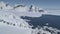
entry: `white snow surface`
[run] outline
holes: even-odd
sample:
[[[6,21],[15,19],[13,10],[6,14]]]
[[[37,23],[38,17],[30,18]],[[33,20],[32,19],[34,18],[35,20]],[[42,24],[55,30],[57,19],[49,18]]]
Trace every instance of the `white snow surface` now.
[[[9,12],[5,11],[0,11],[0,33],[2,34],[30,34],[31,33],[31,29],[29,27],[28,23],[24,21],[24,20],[13,14]],[[15,24],[15,25],[14,26],[14,24]],[[25,33],[23,33],[23,32],[24,32]]]
[[[46,10],[49,11],[45,14],[54,15],[60,16],[60,10]]]
[[[1,26],[0,24],[0,34],[31,34],[31,30],[29,29],[25,29],[23,28],[24,29],[20,28],[13,27],[6,25],[2,26],[4,25]]]

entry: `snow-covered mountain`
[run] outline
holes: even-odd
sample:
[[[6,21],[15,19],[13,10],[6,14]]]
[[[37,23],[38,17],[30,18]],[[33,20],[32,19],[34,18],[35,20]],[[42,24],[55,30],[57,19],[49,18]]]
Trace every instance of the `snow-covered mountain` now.
[[[7,10],[8,8],[8,10],[13,8],[9,5],[9,4],[4,2],[0,2],[0,10],[5,9],[3,10]]]
[[[0,32],[1,34],[20,34],[21,33],[21,34],[30,34],[31,33],[30,25],[22,19],[17,16],[14,14],[6,11],[0,11]],[[7,29],[7,31],[5,29]],[[25,31],[26,29],[27,31]],[[24,32],[24,33],[22,33],[22,32]],[[16,31],[19,31],[19,32]],[[18,29],[16,30],[16,29]],[[21,32],[21,31],[23,31]],[[11,32],[13,32],[11,33]],[[2,28],[2,29],[1,29]],[[14,31],[13,31],[14,30]],[[20,30],[21,30],[21,31]],[[15,33],[16,32],[16,33]],[[19,32],[20,32],[20,33]]]
[[[16,13],[16,11],[19,16],[23,16],[24,14],[24,16],[36,17],[43,16],[41,15],[47,13],[47,11],[41,8],[39,8],[35,6],[31,5],[32,6],[27,6],[20,4],[22,5],[18,4],[17,4],[13,7],[8,4],[9,3],[0,2],[0,10],[3,10],[8,11],[6,10],[11,11],[14,13]],[[33,15],[34,15],[35,16],[33,16]]]
[[[17,4],[17,5],[13,7],[8,4],[4,3],[5,2],[0,2],[0,34],[58,34],[58,32],[60,32],[60,30],[58,30],[58,29],[46,26],[41,27],[39,26],[34,29],[31,28],[34,26],[29,25],[28,22],[27,22],[23,19],[19,17],[24,16],[35,17],[39,17],[43,15],[41,14],[46,14],[48,12],[46,11],[41,8],[36,7],[31,5],[32,6],[28,7],[24,5]]]

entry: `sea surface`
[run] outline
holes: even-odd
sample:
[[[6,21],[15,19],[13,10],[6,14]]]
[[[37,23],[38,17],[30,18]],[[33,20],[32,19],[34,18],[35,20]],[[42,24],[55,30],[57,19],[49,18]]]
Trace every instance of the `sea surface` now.
[[[32,28],[36,28],[38,26],[47,26],[46,23],[48,23],[48,26],[51,27],[55,28],[60,29],[60,16],[54,15],[43,15],[40,17],[32,17],[24,16],[26,17],[22,16],[20,17],[23,19],[30,20],[26,22],[30,23],[28,24],[35,26]]]

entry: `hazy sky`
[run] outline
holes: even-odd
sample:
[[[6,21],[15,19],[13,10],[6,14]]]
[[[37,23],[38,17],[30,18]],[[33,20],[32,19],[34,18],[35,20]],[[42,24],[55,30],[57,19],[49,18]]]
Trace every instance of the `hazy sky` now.
[[[9,3],[14,5],[14,4],[18,3],[22,4],[31,5],[33,4],[42,8],[49,9],[60,9],[60,0],[0,0],[0,1],[9,2]]]

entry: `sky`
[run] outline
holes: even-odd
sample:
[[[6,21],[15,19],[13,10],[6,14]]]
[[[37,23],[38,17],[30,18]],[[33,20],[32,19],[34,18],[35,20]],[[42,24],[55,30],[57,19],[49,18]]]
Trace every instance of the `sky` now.
[[[1,1],[8,2],[8,3],[13,5],[18,3],[28,5],[33,5],[38,6],[45,9],[60,9],[60,0],[0,0]]]

